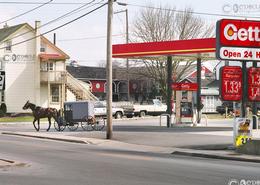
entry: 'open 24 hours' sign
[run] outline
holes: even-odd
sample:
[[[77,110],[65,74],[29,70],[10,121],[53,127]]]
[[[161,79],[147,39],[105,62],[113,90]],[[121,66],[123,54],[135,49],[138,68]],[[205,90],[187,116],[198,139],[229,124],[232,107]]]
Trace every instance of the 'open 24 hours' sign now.
[[[216,38],[217,45],[216,50],[216,55],[218,59],[223,60],[234,60],[239,61],[244,60],[253,61],[260,60],[260,21],[241,20],[224,19],[217,21]]]

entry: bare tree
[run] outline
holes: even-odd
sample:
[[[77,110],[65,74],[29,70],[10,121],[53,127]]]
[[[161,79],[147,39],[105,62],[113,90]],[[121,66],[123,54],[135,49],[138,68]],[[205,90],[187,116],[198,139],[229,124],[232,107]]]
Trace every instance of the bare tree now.
[[[118,60],[113,60],[112,63],[113,68],[119,68],[125,65],[124,62],[122,62]],[[97,67],[104,68],[106,68],[106,60],[100,60],[97,65]]]
[[[182,11],[175,11],[175,8],[168,5],[164,6],[157,9],[151,8],[146,8],[142,10],[135,20],[133,24],[133,37],[130,42],[142,42],[161,41],[178,40],[182,40],[196,38],[212,37],[213,35],[214,26],[205,24],[207,23],[200,18],[194,15],[191,8],[187,8]],[[156,82],[160,84],[162,96],[166,98],[166,80],[167,76],[166,57],[158,57],[156,58],[144,59],[140,61],[143,63],[144,69],[138,72],[139,75],[141,75],[152,78]],[[174,58],[173,61],[173,81],[179,81],[187,71],[191,69],[195,61],[191,59],[185,59],[185,60],[178,58],[179,59]],[[139,59],[136,63],[140,63]]]

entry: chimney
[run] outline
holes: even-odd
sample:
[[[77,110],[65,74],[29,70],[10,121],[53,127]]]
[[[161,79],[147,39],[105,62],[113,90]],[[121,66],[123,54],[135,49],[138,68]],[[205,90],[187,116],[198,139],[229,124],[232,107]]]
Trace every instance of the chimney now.
[[[3,27],[4,28],[8,28],[9,27],[7,23],[8,22],[6,22]]]

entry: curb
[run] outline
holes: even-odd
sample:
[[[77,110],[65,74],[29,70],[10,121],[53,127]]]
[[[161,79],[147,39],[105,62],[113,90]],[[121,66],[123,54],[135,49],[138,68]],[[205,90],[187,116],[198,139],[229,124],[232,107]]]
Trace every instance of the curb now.
[[[0,170],[6,170],[6,168],[15,167],[27,167],[31,165],[28,165],[28,164],[15,161],[4,159],[0,159]]]
[[[87,144],[92,144],[89,142],[85,141],[78,139],[79,140],[75,139],[60,138],[56,138],[45,136],[40,136],[32,135],[22,134],[16,133],[6,132],[2,132],[2,134],[7,135],[21,136],[26,137],[36,138],[45,139],[60,141],[68,142],[72,143]]]
[[[173,151],[175,152],[170,153],[174,155],[186,156],[197,157],[213,159],[231,160],[236,161],[249,162],[260,163],[260,159],[252,159],[239,157],[229,156],[219,155],[209,154],[201,153],[189,152],[177,151]]]

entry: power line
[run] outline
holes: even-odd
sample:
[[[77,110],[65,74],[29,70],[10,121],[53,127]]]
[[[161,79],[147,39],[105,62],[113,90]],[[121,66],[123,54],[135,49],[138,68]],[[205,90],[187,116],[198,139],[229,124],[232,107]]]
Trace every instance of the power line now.
[[[26,42],[30,41],[37,38],[38,37],[45,35],[56,30],[61,28],[78,20],[96,11],[104,6],[108,4],[107,2],[90,11],[76,18],[61,25],[54,28],[39,35],[37,35],[33,37],[20,42],[15,43],[11,45],[10,46],[10,47],[13,46],[19,45]],[[0,49],[4,49],[7,47],[1,47]]]
[[[13,1],[3,1],[1,2],[0,3],[1,4],[19,4],[23,5],[42,4],[42,2],[29,2]],[[73,5],[86,4],[82,2],[83,3],[77,2],[79,3],[75,2],[70,2],[64,3],[66,2],[59,2],[61,3],[57,2],[53,2],[50,4],[63,5]]]
[[[75,41],[85,40],[96,39],[107,38],[107,36],[98,36],[94,37],[88,37],[76,38],[66,39],[56,40],[60,42]],[[116,35],[111,35],[114,37],[125,36],[125,34],[114,34]]]
[[[233,15],[221,14],[213,13],[197,12],[192,11],[191,13],[199,15],[213,16],[224,17],[229,17],[246,18],[260,18],[260,17],[250,16],[251,17],[239,15]],[[167,8],[163,8],[150,6],[142,5],[134,4],[126,3],[122,3],[125,5],[137,7],[144,8],[154,9],[159,10],[170,11],[183,13],[187,12],[184,10],[179,10]]]
[[[4,21],[0,22],[0,24],[5,23],[12,20],[22,16],[36,10],[48,4],[54,0],[51,0],[38,6],[34,8],[24,12],[20,14],[8,19]]]
[[[79,12],[87,8],[89,8],[95,5],[100,3],[100,2],[104,0],[102,0],[97,3],[91,5],[83,9],[82,8],[94,2],[95,0],[90,1],[92,2],[86,3],[83,5],[68,12],[50,21],[38,27],[41,28],[57,21],[67,17],[74,14]],[[17,35],[11,38],[7,39],[7,41],[11,40],[18,37],[22,36],[28,33],[31,33],[31,30],[30,30],[28,31],[27,31],[23,33]]]

